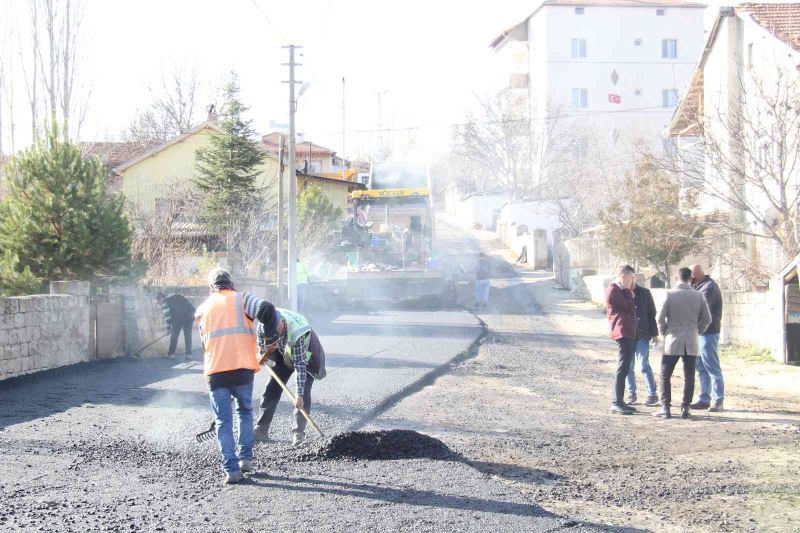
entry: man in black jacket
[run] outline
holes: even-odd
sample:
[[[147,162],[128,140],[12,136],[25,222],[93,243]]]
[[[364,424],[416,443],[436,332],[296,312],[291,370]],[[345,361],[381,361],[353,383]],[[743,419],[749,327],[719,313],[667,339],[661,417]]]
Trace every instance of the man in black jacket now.
[[[651,341],[657,341],[659,333],[656,318],[657,313],[654,301],[650,290],[637,284],[634,288],[634,295],[637,325],[637,338],[635,346],[635,352],[636,362],[643,376],[647,393],[647,398],[645,405],[652,406],[659,405],[655,378],[649,362],[649,345]],[[631,364],[627,379],[628,398],[626,403],[631,404],[637,402],[634,365]]]
[[[704,296],[711,315],[711,322],[709,326],[699,337],[699,344],[700,356],[697,361],[696,366],[700,388],[699,400],[690,406],[694,409],[707,409],[711,412],[718,412],[723,410],[724,391],[724,382],[718,354],[718,345],[721,328],[721,320],[723,304],[720,288],[712,278],[704,273],[702,266],[695,263],[692,267],[692,285]]]
[[[185,345],[185,359],[190,361],[192,350],[192,329],[194,322],[194,318],[195,308],[185,297],[177,293],[167,296],[163,292],[159,292],[156,297],[156,300],[161,307],[170,337],[170,343],[167,357],[171,359],[174,358],[180,333],[183,332]]]

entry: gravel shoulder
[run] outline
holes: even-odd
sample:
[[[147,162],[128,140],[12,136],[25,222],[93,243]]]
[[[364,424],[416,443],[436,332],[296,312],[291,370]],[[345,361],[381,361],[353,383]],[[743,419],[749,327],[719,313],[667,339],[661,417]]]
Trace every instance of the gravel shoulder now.
[[[615,346],[608,340],[604,314],[591,304],[574,300],[568,292],[557,290],[548,274],[512,269],[504,252],[487,240],[483,243],[497,267],[489,310],[478,314],[490,330],[476,356],[385,414],[374,426],[414,428],[440,438],[486,474],[501,481],[550,512],[610,527],[665,531],[789,531],[800,529],[800,407],[796,391],[800,369],[776,365],[723,361],[726,378],[726,412],[718,414],[696,413],[692,420],[657,420],[648,415],[656,409],[639,406],[639,414],[627,418],[608,414],[613,372],[616,360]],[[673,377],[673,392],[683,387],[680,375]]]

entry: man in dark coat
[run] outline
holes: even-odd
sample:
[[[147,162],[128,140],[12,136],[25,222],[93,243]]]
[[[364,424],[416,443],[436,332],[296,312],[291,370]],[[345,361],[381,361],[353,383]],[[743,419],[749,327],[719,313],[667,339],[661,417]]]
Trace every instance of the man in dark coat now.
[[[626,380],[634,357],[637,334],[634,289],[636,281],[635,271],[631,266],[627,265],[620,268],[618,279],[610,284],[606,292],[606,308],[611,337],[618,345],[618,363],[615,378],[611,410],[612,414],[630,415],[636,410],[628,405],[623,400]]]
[[[650,342],[657,342],[659,334],[656,320],[657,310],[650,290],[637,284],[634,288],[634,295],[637,324],[637,339],[635,345],[635,356],[636,366],[632,362],[627,378],[628,404],[636,403],[637,399],[636,392],[636,381],[634,367],[638,366],[643,376],[647,393],[646,405],[654,406],[659,404],[655,378],[649,360],[649,354]]]
[[[167,296],[163,292],[159,292],[156,297],[157,302],[161,307],[170,337],[170,343],[167,357],[171,359],[174,358],[179,336],[183,331],[185,346],[185,359],[190,361],[192,350],[192,330],[194,322],[195,307],[182,295],[175,293]]]
[[[701,266],[695,263],[692,267],[692,284],[704,297],[711,315],[711,323],[705,331],[699,335],[699,347],[700,355],[696,367],[700,390],[698,401],[690,405],[694,409],[707,409],[711,412],[718,412],[723,410],[724,391],[724,381],[718,354],[718,346],[721,329],[721,321],[723,306],[722,296],[719,286],[710,276],[705,274]]]

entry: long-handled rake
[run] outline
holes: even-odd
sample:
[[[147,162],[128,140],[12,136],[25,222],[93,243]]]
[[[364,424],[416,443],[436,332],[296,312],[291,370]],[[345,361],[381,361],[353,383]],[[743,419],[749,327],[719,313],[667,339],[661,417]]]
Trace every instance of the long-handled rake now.
[[[142,347],[136,352],[134,353],[132,357],[138,357],[143,351],[159,341],[170,335],[170,332],[167,332],[150,343]]]
[[[202,443],[206,441],[211,440],[216,434],[216,424],[213,420],[208,430],[196,434],[196,439],[198,443]]]

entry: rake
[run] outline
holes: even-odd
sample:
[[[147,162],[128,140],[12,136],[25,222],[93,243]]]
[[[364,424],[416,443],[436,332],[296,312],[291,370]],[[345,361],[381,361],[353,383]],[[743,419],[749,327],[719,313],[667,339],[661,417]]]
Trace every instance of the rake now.
[[[206,430],[195,435],[195,437],[198,443],[202,443],[210,440],[215,437],[216,433],[216,425],[215,421],[212,421],[210,427]]]

